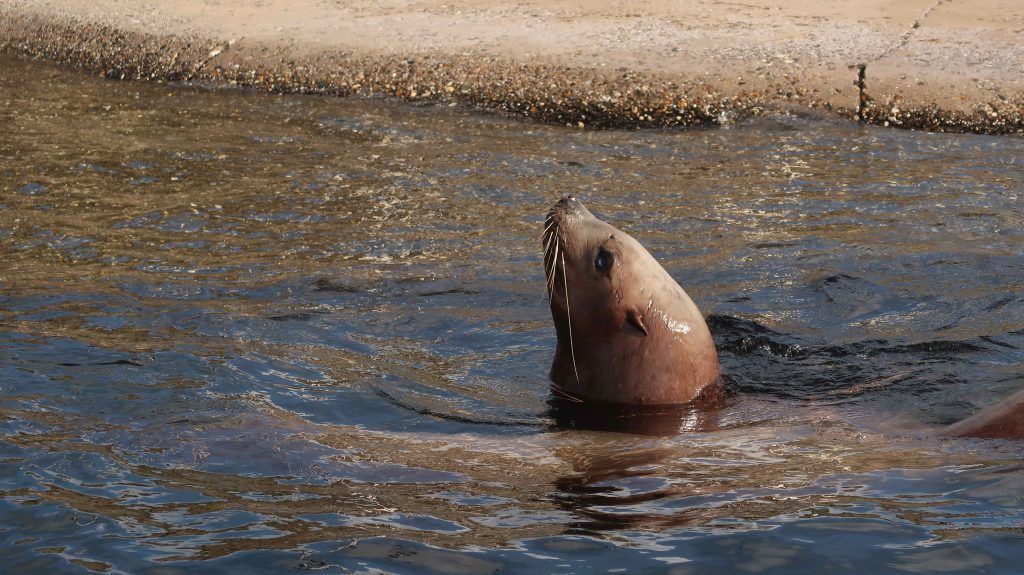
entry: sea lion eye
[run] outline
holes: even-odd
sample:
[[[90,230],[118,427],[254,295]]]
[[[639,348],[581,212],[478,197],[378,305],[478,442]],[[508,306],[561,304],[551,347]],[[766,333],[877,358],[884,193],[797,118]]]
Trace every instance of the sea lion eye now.
[[[596,269],[601,272],[608,272],[612,266],[613,260],[613,254],[601,248],[596,257],[594,263]]]

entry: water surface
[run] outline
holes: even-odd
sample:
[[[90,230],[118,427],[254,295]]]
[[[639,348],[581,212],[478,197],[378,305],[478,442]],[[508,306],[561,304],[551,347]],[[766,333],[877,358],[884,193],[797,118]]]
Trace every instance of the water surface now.
[[[467,110],[108,81],[4,55],[0,60],[0,555],[5,572],[115,573],[286,572],[586,573],[591,572],[1016,572],[1024,536],[1024,448],[1013,442],[935,439],[928,433],[1024,387],[1024,140],[892,131],[785,115],[717,130],[598,132],[534,125]],[[709,316],[732,396],[718,412],[686,414],[647,434],[555,428],[548,413],[547,371],[556,342],[543,294],[540,237],[544,212],[565,193],[582,198],[596,213],[643,241]]]

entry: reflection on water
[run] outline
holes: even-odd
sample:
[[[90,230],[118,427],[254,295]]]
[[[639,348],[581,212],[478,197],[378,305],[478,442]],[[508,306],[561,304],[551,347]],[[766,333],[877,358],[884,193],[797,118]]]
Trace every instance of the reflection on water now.
[[[4,56],[0,72],[0,554],[10,571],[165,573],[236,569],[262,573],[298,569],[446,573],[636,571],[1011,571],[1017,568],[1024,512],[1022,449],[1016,443],[934,439],[926,434],[1024,386],[1024,207],[1021,139],[894,132],[788,117],[714,131],[599,133],[533,125],[451,109],[420,109],[373,101],[285,97],[100,80]],[[730,393],[712,409],[641,415],[642,425],[616,426],[617,414],[588,414],[621,429],[600,431],[550,405],[545,377],[554,346],[540,263],[540,222],[552,200],[568,192],[583,197],[595,212],[644,241],[709,315]]]

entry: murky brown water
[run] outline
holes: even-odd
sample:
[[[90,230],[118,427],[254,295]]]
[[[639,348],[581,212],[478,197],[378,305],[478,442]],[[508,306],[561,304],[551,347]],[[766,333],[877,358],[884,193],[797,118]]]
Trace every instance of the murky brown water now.
[[[584,132],[524,123],[455,109],[415,108],[383,102],[279,96],[107,81],[6,56],[0,58],[0,560],[6,572],[279,572],[292,569],[366,572],[518,573],[557,572],[1013,572],[1018,568],[1024,523],[1024,452],[1017,443],[932,439],[925,433],[1024,387],[1024,140],[875,130],[825,120],[780,117],[720,130],[677,132]],[[684,416],[650,435],[564,429],[550,425],[546,376],[555,341],[543,292],[539,239],[543,215],[555,198],[569,192],[646,244],[707,313],[734,396],[719,413]]]

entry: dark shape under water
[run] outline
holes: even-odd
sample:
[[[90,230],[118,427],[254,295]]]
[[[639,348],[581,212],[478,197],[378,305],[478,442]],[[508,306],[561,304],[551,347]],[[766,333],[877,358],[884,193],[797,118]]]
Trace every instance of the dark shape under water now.
[[[627,433],[654,436],[672,436],[685,432],[711,432],[720,428],[719,414],[727,399],[722,387],[718,387],[716,392],[684,404],[672,405],[636,405],[599,402],[587,402],[583,403],[555,397],[548,400],[548,414],[558,427]]]
[[[1024,390],[1006,398],[974,415],[950,426],[945,431],[945,435],[965,437],[975,437],[997,439],[1013,439],[1024,440]]]

